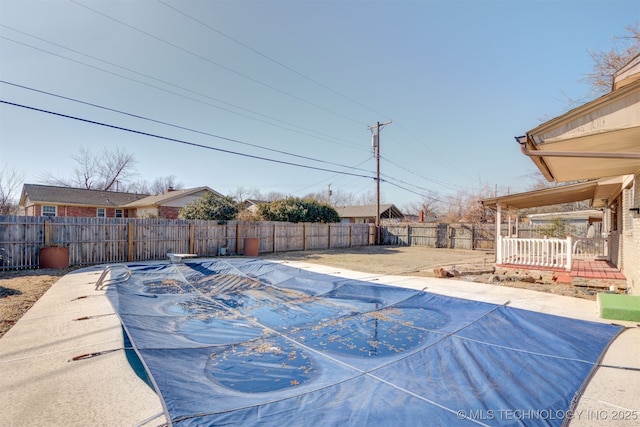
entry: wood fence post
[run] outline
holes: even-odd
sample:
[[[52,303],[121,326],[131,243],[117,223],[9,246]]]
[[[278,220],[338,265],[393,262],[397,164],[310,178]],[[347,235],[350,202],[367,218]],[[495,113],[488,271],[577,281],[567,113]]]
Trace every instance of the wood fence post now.
[[[131,262],[135,259],[133,258],[134,252],[134,227],[135,227],[133,222],[128,222],[127,225],[127,231],[128,235],[127,242],[127,258],[128,262]]]
[[[476,228],[475,224],[472,224],[471,229],[471,249],[474,250],[476,249]]]
[[[51,221],[49,220],[45,220],[44,225],[44,246],[51,246],[52,242],[52,236]]]
[[[331,249],[331,225],[329,224],[327,224],[328,230],[328,235],[327,248],[330,249]]]
[[[194,240],[195,234],[195,229],[193,221],[189,221],[189,253],[193,254],[194,252],[195,254],[195,238]]]
[[[352,243],[353,237],[353,224],[350,223],[349,226],[349,246],[350,248],[354,245]]]
[[[275,255],[277,248],[277,242],[276,244],[277,236],[277,226],[274,222],[273,227],[273,252]]]
[[[240,234],[241,230],[240,222],[239,220],[236,224],[236,254],[240,254],[241,252],[241,238]]]
[[[407,245],[407,246],[411,246],[411,235],[410,230],[411,232],[411,227],[408,223],[407,225],[406,239]]]
[[[303,237],[302,235],[303,243],[303,251],[306,251],[306,223],[303,223]]]

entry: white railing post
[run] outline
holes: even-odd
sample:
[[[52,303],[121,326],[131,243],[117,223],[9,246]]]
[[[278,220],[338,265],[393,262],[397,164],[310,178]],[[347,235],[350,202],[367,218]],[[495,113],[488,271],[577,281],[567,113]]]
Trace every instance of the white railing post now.
[[[565,268],[567,271],[571,271],[572,265],[572,254],[573,250],[572,243],[572,237],[571,235],[567,235],[566,240],[566,263]]]

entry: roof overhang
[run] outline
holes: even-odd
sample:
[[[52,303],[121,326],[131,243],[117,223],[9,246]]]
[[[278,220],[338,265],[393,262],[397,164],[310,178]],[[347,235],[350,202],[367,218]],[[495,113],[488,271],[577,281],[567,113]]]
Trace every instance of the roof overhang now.
[[[640,79],[537,127],[518,139],[524,154],[530,157],[548,181],[564,182],[640,173]]]
[[[593,208],[601,208],[606,206],[612,202],[623,190],[632,184],[633,180],[633,175],[626,175],[613,178],[603,179],[527,192],[485,199],[480,200],[484,207],[495,208],[499,206],[504,209],[515,210],[537,207],[555,205],[588,200]]]

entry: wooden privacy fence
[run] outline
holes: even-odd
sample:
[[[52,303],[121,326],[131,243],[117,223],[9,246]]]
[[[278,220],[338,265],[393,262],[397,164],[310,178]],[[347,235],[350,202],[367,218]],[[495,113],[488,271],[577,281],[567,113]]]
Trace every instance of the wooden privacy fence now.
[[[386,224],[381,226],[381,244],[388,245],[425,246],[435,248],[464,249],[483,249],[492,250],[495,246],[495,229],[493,225],[423,223],[400,223],[396,224]]]
[[[469,223],[453,224],[429,223],[395,223],[381,225],[381,244],[388,245],[425,246],[435,248],[466,249],[471,250],[496,250],[496,228],[494,224],[473,224]],[[592,238],[587,238],[588,225],[569,225],[561,227],[563,239],[566,235],[565,230],[569,230],[571,235],[577,239],[578,245],[574,252],[578,254],[587,254],[591,256],[603,254],[606,244],[602,239]],[[555,236],[548,236],[550,227],[530,224],[521,224],[517,229],[513,224],[510,231],[508,224],[502,224],[500,235],[505,236],[516,235],[520,238],[535,238],[542,239]]]
[[[244,254],[245,239],[258,239],[258,252],[263,253],[340,248],[371,245],[375,243],[376,232],[374,224],[254,222],[233,221],[221,225],[218,221],[105,218],[0,216],[0,270],[40,267],[40,248],[47,246],[63,246],[68,248],[70,265],[87,265],[105,263],[156,260],[166,259],[166,253],[194,253],[200,256],[215,256],[223,254]],[[394,223],[381,225],[381,244],[474,250],[495,250],[495,225],[488,224]],[[575,255],[582,256],[606,252],[606,242],[577,235]],[[542,238],[546,228],[520,226],[517,234]],[[509,235],[511,230],[503,223],[500,235]]]
[[[194,253],[200,256],[215,256],[223,254],[243,254],[245,238],[258,238],[260,253],[319,249],[342,248],[372,244],[376,229],[368,224],[335,224],[231,221],[222,225],[218,221],[104,218],[0,216],[0,269],[35,268],[39,266],[40,248],[48,246],[62,246],[68,248],[70,265],[87,265],[105,263],[155,260],[166,259],[166,253]]]

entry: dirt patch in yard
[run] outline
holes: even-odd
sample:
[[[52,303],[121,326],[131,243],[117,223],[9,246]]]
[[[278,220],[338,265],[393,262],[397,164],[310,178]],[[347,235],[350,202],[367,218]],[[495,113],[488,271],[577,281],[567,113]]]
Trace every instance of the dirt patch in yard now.
[[[440,249],[422,247],[388,246],[366,246],[337,251],[319,251],[287,252],[279,254],[265,254],[262,258],[309,262],[368,273],[386,275],[401,275],[431,277],[439,277],[439,269],[445,271],[450,279],[490,284],[498,286],[506,286],[556,294],[566,296],[595,300],[598,292],[607,291],[613,286],[620,290],[626,287],[626,280],[573,278],[571,285],[557,282],[552,271],[494,268],[494,252],[480,251]]]
[[[74,269],[72,268],[67,269],[51,269],[31,270],[9,271],[0,271],[0,337],[6,333],[57,280]]]

